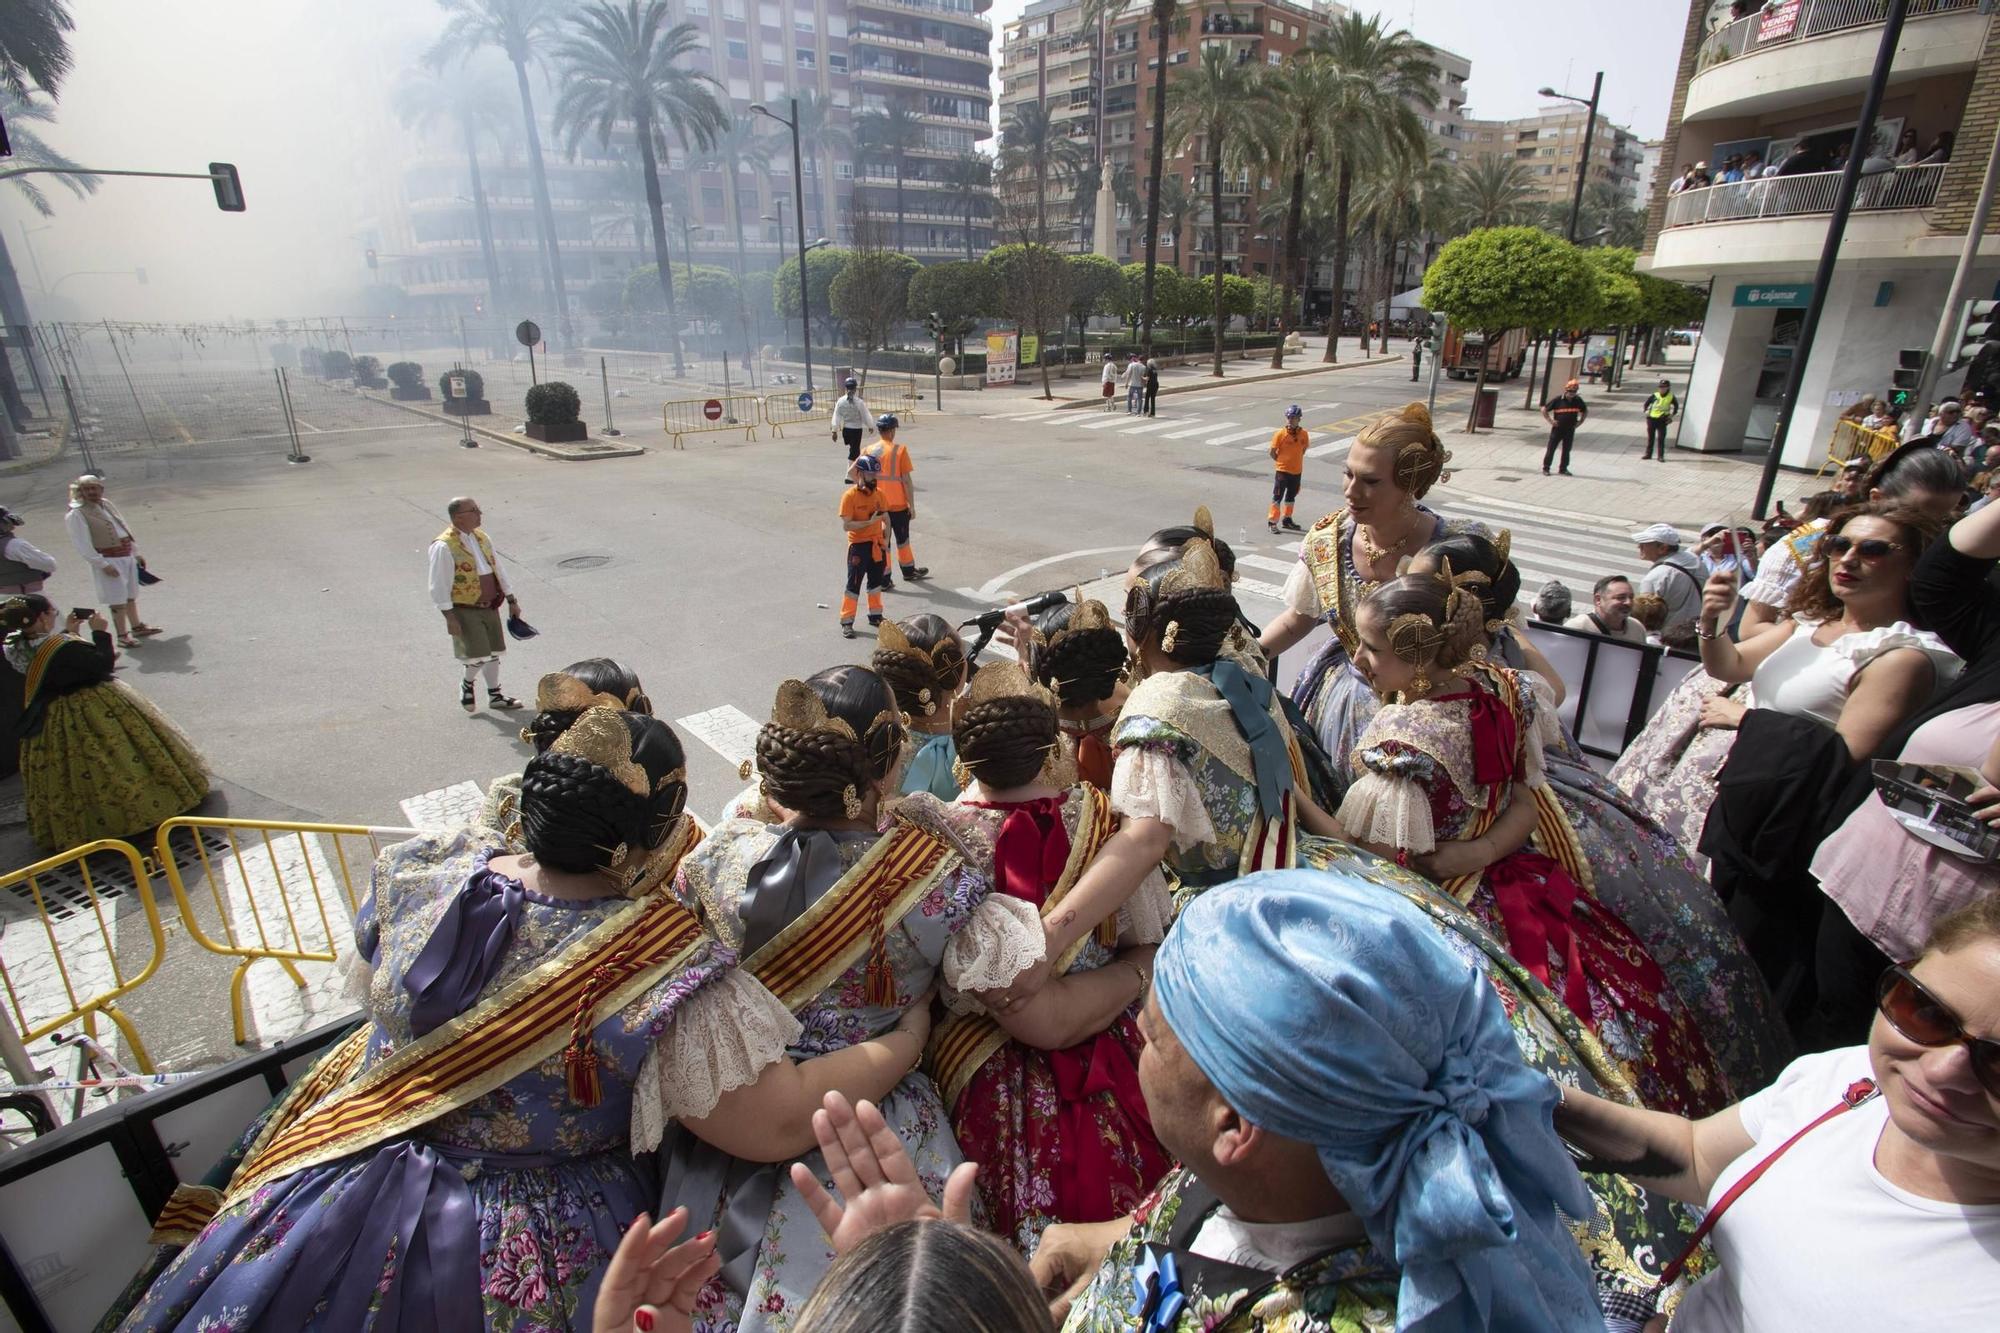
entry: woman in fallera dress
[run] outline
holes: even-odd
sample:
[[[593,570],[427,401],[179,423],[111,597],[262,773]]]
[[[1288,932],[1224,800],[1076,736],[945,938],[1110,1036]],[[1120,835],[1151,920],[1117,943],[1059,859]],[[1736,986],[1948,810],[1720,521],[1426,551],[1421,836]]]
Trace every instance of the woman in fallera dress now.
[[[1124,637],[1101,602],[1080,600],[1052,608],[1039,617],[1029,638],[1027,662],[1034,679],[1054,692],[1059,702],[1059,727],[1073,749],[1079,778],[1103,791],[1109,790],[1112,768],[1111,732],[1128,691],[1122,681],[1128,659]]]
[[[948,621],[934,614],[926,613],[898,622],[886,622],[880,627],[871,666],[891,687],[909,722],[901,788],[903,793],[926,792],[946,802],[958,794],[959,784],[954,772],[953,723],[956,707],[970,671],[965,647]]]

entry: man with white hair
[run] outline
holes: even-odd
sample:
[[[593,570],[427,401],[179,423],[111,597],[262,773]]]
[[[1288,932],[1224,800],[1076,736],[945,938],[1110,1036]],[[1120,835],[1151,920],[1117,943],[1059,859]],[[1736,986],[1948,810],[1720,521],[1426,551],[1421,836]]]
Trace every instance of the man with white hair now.
[[[464,671],[459,704],[469,714],[476,711],[474,678],[484,674],[490,709],[515,711],[524,705],[501,690],[499,670],[500,656],[507,648],[499,607],[504,603],[512,616],[519,617],[520,605],[509,587],[490,540],[480,526],[482,515],[478,502],[468,497],[456,497],[447,504],[450,525],[434,540],[429,549],[429,590],[435,607],[441,612],[456,656]]]
[[[1656,523],[1631,534],[1631,540],[1637,545],[1639,557],[1651,566],[1638,582],[1638,595],[1659,596],[1667,606],[1666,625],[1670,626],[1682,620],[1695,618],[1700,612],[1705,575],[1698,557],[1682,549],[1682,539],[1677,529],[1667,523]]]
[[[103,479],[93,474],[84,474],[72,481],[66,525],[76,550],[92,571],[97,600],[109,607],[120,647],[137,648],[139,639],[158,635],[163,631],[140,620],[136,599],[142,564],[132,531],[115,506],[106,499]]]

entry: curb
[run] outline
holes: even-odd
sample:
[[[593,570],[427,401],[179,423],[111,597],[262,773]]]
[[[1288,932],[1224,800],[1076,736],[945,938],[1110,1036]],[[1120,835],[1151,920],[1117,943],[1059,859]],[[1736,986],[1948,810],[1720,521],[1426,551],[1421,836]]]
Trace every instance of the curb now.
[[[643,446],[598,442],[595,448],[584,450],[548,444],[473,424],[471,418],[454,416],[417,407],[412,404],[385,398],[375,400],[420,417],[482,435],[491,440],[531,453],[561,461],[593,461],[610,458],[640,456],[648,452]]]
[[[1405,360],[1395,356],[1375,356],[1365,360],[1345,361],[1333,364],[1316,363],[1304,369],[1278,371],[1240,377],[1225,377],[1219,381],[1210,376],[1198,383],[1159,388],[1157,396],[1164,397],[1176,394],[1198,392],[1211,392],[1217,389],[1284,380],[1322,373],[1332,373]],[[1075,410],[1102,405],[1101,396],[1063,401],[1050,411]]]

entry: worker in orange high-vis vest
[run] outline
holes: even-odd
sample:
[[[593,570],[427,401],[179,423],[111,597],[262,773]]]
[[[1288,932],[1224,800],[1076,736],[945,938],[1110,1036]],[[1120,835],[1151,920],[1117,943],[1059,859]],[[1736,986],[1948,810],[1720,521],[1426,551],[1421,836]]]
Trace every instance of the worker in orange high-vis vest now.
[[[838,511],[847,537],[845,593],[840,608],[840,624],[844,638],[857,638],[854,623],[863,580],[867,582],[868,621],[873,626],[879,626],[883,618],[882,591],[888,587],[886,508],[878,484],[879,464],[871,454],[861,454],[850,467],[853,482],[842,496]]]
[[[1300,490],[1304,458],[1310,442],[1309,432],[1302,426],[1302,408],[1294,403],[1286,409],[1284,427],[1274,434],[1269,451],[1275,467],[1274,486],[1268,516],[1269,531],[1275,534],[1283,531],[1300,532],[1304,530],[1294,522],[1294,507]]]
[[[913,464],[908,448],[896,440],[900,420],[893,414],[886,413],[877,418],[876,427],[879,439],[863,452],[876,459],[879,470],[878,486],[895,540],[898,563],[904,578],[912,581],[925,578],[929,570],[916,564],[910,539],[910,526],[914,518],[916,489]]]

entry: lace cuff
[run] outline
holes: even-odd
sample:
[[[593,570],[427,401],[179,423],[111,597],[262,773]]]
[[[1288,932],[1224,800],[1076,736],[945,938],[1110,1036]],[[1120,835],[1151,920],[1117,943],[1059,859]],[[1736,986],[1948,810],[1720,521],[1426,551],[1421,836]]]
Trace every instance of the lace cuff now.
[[[1046,938],[1041,919],[1032,905],[1004,893],[989,893],[971,915],[965,926],[949,939],[941,960],[941,971],[947,988],[962,992],[990,990],[1010,985],[1019,974],[1046,958]]]
[[[1121,944],[1144,945],[1162,943],[1173,919],[1174,909],[1170,890],[1160,869],[1154,866],[1118,913]]]
[[[1110,795],[1113,809],[1123,817],[1157,819],[1173,827],[1175,846],[1183,850],[1216,840],[1216,833],[1199,790],[1188,768],[1171,754],[1149,746],[1130,746],[1119,751],[1114,765]]]
[[[681,1002],[667,1031],[645,1057],[634,1085],[630,1143],[634,1154],[656,1150],[670,1121],[704,1116],[712,1112],[724,1093],[752,1084],[763,1071],[786,1057],[787,1048],[802,1034],[802,1026],[777,998],[747,972],[731,969]]]
[[[1391,846],[1419,855],[1435,851],[1436,843],[1429,797],[1417,782],[1366,771],[1350,786],[1337,815],[1348,839]]]

